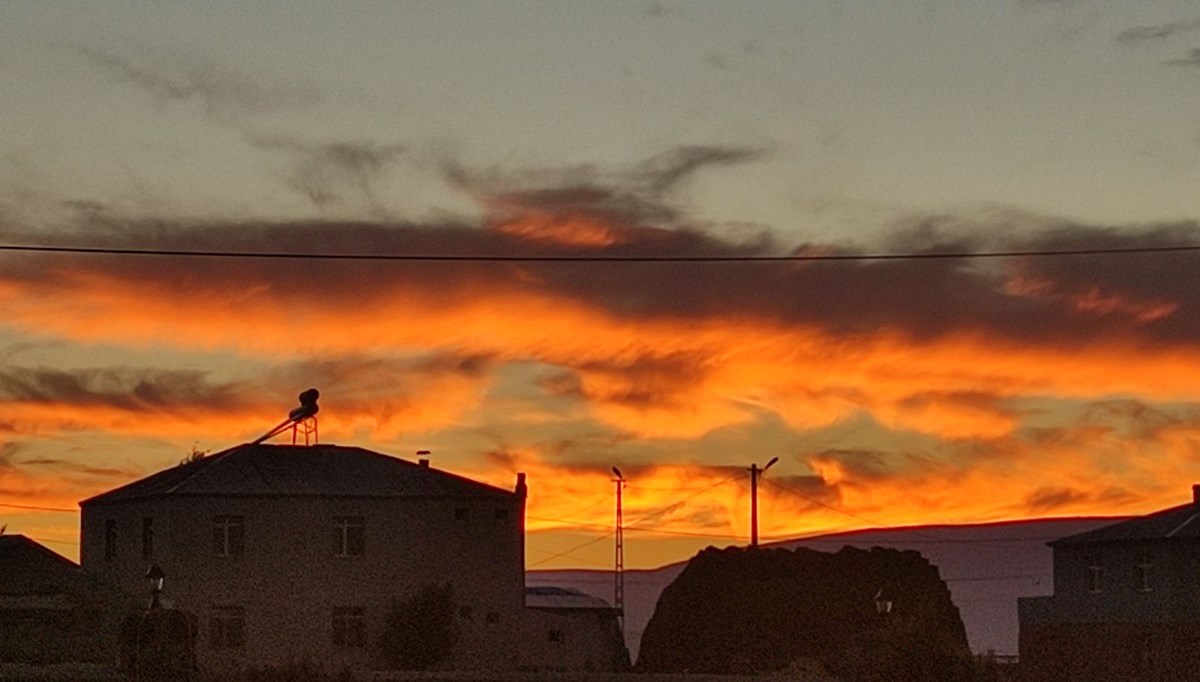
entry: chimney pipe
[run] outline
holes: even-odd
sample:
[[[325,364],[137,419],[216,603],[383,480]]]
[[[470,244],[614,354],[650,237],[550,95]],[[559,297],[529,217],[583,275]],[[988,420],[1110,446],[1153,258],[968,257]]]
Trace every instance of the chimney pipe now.
[[[429,468],[430,459],[422,458],[418,460],[418,464],[421,468],[425,468],[425,469]]]
[[[1193,484],[1192,488],[1193,494],[1193,504],[1200,505],[1200,484]]]

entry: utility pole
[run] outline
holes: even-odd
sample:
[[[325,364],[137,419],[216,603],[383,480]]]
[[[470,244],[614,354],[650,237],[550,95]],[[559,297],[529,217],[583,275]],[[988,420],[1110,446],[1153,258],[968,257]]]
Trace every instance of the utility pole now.
[[[623,571],[624,557],[623,534],[623,513],[622,500],[623,492],[626,482],[620,470],[615,466],[611,468],[615,477],[613,481],[616,487],[615,543],[614,588],[614,606],[618,613],[618,622],[623,635],[624,631],[624,580]]]
[[[773,465],[778,461],[778,457],[774,457],[760,470],[756,463],[752,463],[750,467],[751,507],[751,547],[758,548],[758,515],[757,492],[757,486],[759,478]]]

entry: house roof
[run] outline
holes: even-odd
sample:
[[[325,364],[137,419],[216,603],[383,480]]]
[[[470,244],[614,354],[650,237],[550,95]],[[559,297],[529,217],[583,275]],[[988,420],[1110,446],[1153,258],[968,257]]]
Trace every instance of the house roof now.
[[[526,586],[525,591],[525,605],[530,608],[553,609],[614,609],[608,602],[575,589],[555,586]]]
[[[81,502],[81,506],[138,499],[179,496],[382,497],[447,497],[514,496],[514,492],[390,456],[355,447],[324,444],[310,446],[243,444],[195,461],[164,470]]]
[[[1052,547],[1066,545],[1100,544],[1175,539],[1200,540],[1200,504],[1193,502],[1152,513],[1082,533],[1061,538],[1048,543]]]

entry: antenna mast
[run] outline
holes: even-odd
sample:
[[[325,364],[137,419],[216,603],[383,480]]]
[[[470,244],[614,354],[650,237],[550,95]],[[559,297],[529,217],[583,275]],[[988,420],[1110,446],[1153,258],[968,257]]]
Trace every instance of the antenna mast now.
[[[614,587],[614,606],[618,612],[618,622],[623,634],[624,632],[624,574],[623,512],[622,501],[623,489],[626,483],[620,470],[615,466],[611,469],[615,476],[613,480],[616,486],[615,544]]]

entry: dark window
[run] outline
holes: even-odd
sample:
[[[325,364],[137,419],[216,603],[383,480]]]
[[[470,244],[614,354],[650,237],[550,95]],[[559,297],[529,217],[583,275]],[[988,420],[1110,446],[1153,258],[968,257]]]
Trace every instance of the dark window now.
[[[1103,592],[1103,566],[1099,558],[1093,558],[1089,560],[1088,571],[1088,592],[1094,594]]]
[[[496,508],[494,511],[494,516],[495,520],[499,521],[508,520],[508,509],[504,508]]]
[[[244,646],[245,638],[245,616],[243,607],[218,607],[213,609],[209,624],[210,645],[215,649],[232,648],[240,648]]]
[[[548,641],[553,642],[562,642],[563,638],[563,630],[556,628],[548,630]]]
[[[1138,592],[1149,592],[1152,588],[1152,570],[1153,566],[1148,552],[1142,552],[1137,555],[1135,570],[1135,585]]]
[[[333,612],[332,630],[333,644],[338,647],[346,648],[350,647],[359,648],[365,646],[364,621],[364,609],[360,607],[336,607]]]
[[[114,561],[117,555],[117,524],[115,520],[105,520],[104,550],[104,557],[106,561]]]
[[[152,518],[145,516],[142,520],[142,559],[149,559],[153,558],[153,533]]]
[[[455,509],[454,516],[456,520],[461,521],[465,521],[469,519],[469,509],[464,507],[460,507]]]
[[[214,556],[241,556],[244,552],[244,517],[231,515],[218,515],[213,517],[212,542],[212,551]]]
[[[498,623],[500,619],[499,613],[493,611],[489,611],[486,615],[486,623]]]
[[[334,529],[333,544],[334,554],[338,556],[363,556],[365,547],[365,523],[363,517],[353,516],[336,516],[334,520]]]

